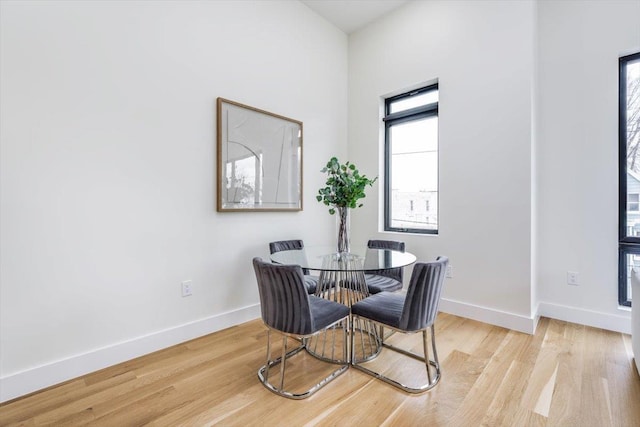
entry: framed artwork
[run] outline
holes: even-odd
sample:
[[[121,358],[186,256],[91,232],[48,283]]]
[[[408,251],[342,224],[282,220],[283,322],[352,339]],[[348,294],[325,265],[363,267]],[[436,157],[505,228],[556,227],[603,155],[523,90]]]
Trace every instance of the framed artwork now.
[[[302,122],[222,98],[217,98],[217,212],[239,211],[302,211]]]

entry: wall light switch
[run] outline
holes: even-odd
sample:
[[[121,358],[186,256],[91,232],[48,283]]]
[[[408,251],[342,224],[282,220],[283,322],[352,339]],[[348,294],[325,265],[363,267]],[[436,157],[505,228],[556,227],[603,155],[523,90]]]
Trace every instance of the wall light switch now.
[[[182,297],[184,297],[192,295],[192,281],[190,280],[186,280],[188,281],[183,281],[181,284],[182,293]]]
[[[578,272],[572,271],[568,271],[567,274],[567,283],[568,285],[577,286],[579,285],[579,276]]]

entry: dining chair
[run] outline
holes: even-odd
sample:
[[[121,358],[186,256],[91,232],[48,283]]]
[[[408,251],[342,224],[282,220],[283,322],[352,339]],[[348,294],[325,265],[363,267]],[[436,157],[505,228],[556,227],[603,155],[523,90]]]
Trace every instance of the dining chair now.
[[[303,399],[309,397],[348,369],[347,334],[348,321],[350,310],[346,305],[307,294],[301,267],[296,265],[270,264],[257,257],[253,261],[260,297],[262,319],[267,328],[267,353],[266,364],[258,370],[258,376],[262,384],[271,391],[281,396],[293,399]],[[305,391],[295,392],[285,389],[285,373],[286,361],[304,349],[307,339],[334,328],[334,340],[338,324],[341,324],[343,337],[342,348],[343,355],[340,367]],[[271,359],[271,334],[274,330],[283,336],[281,357]],[[275,384],[269,380],[269,370],[280,363],[280,378]],[[298,341],[296,347],[288,352],[287,348],[288,338],[292,338]]]
[[[402,289],[403,285],[403,268],[393,268],[384,270],[370,271],[365,274],[365,280],[370,294],[376,294],[383,291],[392,292]],[[367,244],[368,248],[379,249],[388,249],[403,252],[405,251],[405,243],[400,241],[382,240],[369,240]]]
[[[407,392],[414,393],[420,393],[429,390],[437,384],[441,377],[441,373],[436,346],[434,324],[438,311],[438,307],[448,261],[448,257],[438,257],[435,262],[415,264],[406,295],[402,293],[381,292],[366,298],[351,306],[352,320],[352,329],[358,319],[370,320],[380,327],[381,346],[424,362],[426,367],[427,377],[427,383],[416,387],[412,387],[370,369],[357,362],[355,358],[355,342],[353,335],[351,340],[352,364],[355,368],[384,381]],[[389,328],[396,332],[407,333],[422,332],[423,356],[408,351],[384,342],[384,328]],[[429,355],[427,333],[430,330],[433,359]],[[431,367],[435,368],[433,375]]]
[[[270,242],[269,244],[270,254],[288,250],[300,250],[304,249],[304,244],[302,240],[297,239],[293,240],[287,240]],[[319,278],[318,276],[310,275],[308,268],[303,270],[305,285],[309,294],[314,294],[317,289]]]

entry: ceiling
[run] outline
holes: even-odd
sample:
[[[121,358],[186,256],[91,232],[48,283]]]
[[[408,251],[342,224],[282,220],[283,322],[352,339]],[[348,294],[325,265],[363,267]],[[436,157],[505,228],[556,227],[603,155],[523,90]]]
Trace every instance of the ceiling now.
[[[332,23],[341,30],[348,34],[354,32],[406,3],[411,0],[302,0],[300,1]]]

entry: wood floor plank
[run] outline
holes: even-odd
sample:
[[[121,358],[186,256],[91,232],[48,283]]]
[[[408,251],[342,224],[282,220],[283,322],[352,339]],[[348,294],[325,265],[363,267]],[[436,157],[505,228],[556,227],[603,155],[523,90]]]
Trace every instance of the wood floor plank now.
[[[84,397],[100,390],[93,387],[87,387],[82,378],[80,378],[63,384],[57,387],[49,388],[39,393],[22,398],[18,400],[0,405],[0,426],[11,425],[19,425],[20,423],[33,418],[34,414],[41,414],[52,410],[70,401]],[[135,378],[135,375],[130,373],[126,376]],[[111,385],[105,384],[107,388]],[[35,396],[39,398],[31,398]]]
[[[481,423],[482,426],[512,425],[525,408],[517,404],[522,398],[533,368],[533,364],[524,363],[517,360],[513,360],[494,396]]]
[[[205,394],[201,397],[177,409],[162,415],[150,422],[148,426],[197,426],[214,425],[222,422],[226,419],[233,419],[239,411],[248,410],[256,402],[259,393],[263,387],[254,383],[243,392],[220,402]]]
[[[626,368],[630,363],[629,355],[625,347],[624,336],[617,334],[605,334],[604,338],[608,349],[605,353],[605,362],[606,376],[608,388],[607,392],[610,404],[609,410],[612,417],[612,424],[616,426],[620,425],[624,426],[636,424],[640,424],[640,405],[636,405],[640,397],[640,378],[632,367],[632,372],[630,376],[626,372]]]
[[[584,326],[566,323],[563,332],[564,340],[562,347],[558,349],[558,367],[556,375],[556,381],[548,417],[550,426],[580,426],[580,410],[582,398],[581,394],[583,373],[585,368],[583,354],[586,348],[584,345],[586,338]]]
[[[538,357],[542,349],[543,343],[547,334],[547,331],[552,320],[548,318],[540,318],[539,322],[538,322],[535,334],[531,336],[531,340],[527,343],[527,348],[520,354],[519,359],[521,362],[535,364]]]
[[[478,379],[474,384],[465,398],[461,406],[450,420],[451,425],[465,426],[470,425],[477,425],[487,414],[487,412],[513,361],[530,338],[526,334],[510,331],[487,364]]]
[[[472,385],[476,381],[486,362],[478,359],[473,360],[468,354],[453,350],[442,363],[443,376],[440,383],[428,393],[409,397],[389,418],[383,425],[388,426],[405,426],[408,420],[412,420],[417,425],[445,425],[461,404]]]
[[[585,330],[586,336],[583,348],[584,369],[582,373],[581,401],[580,410],[580,421],[582,425],[589,425],[589,423],[603,427],[612,426],[613,424],[609,408],[610,407],[606,374],[606,353],[610,350],[605,347],[606,343],[606,331],[586,326]]]
[[[421,395],[413,396],[404,403],[400,410],[395,413],[390,420],[390,425],[399,426],[406,425],[406,420],[412,420],[417,425],[448,425],[449,420],[457,413],[463,402],[491,359],[491,355],[501,346],[508,332],[505,328],[492,327],[490,332],[478,346],[472,355],[457,351],[452,352],[442,363],[442,379],[436,387],[427,393]]]
[[[566,346],[564,334],[564,322],[550,321],[545,331],[544,337],[539,347],[538,356],[535,360],[535,366],[522,399],[521,403],[523,407],[546,417],[549,414],[551,398],[547,394],[554,391],[559,362],[558,357]],[[541,406],[541,399],[548,400],[548,405]]]
[[[368,381],[353,394],[339,404],[334,410],[324,416],[314,425],[321,426],[367,425],[381,425],[402,403],[408,396],[390,390],[388,385],[379,381]]]
[[[433,390],[419,395],[410,395],[354,369],[350,369],[309,399],[296,401],[277,396],[259,383],[256,372],[265,361],[267,331],[259,319],[130,361],[0,405],[0,426],[140,426],[255,426],[304,425],[313,426],[356,425],[405,426],[409,425],[462,426],[637,426],[640,416],[640,377],[634,368],[629,336],[555,320],[541,319],[535,335],[528,335],[447,314],[440,313],[436,326],[436,336],[442,369],[442,380]],[[304,388],[337,367],[301,352],[287,364],[287,385]],[[423,365],[391,352],[372,362],[387,372],[417,381],[425,374]],[[406,348],[422,352],[421,336],[396,334],[392,339]],[[278,352],[281,345],[275,339],[273,349]]]

